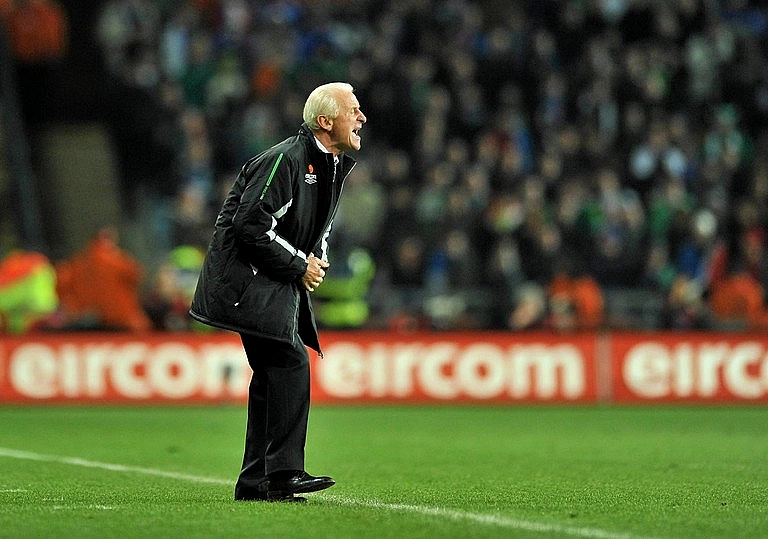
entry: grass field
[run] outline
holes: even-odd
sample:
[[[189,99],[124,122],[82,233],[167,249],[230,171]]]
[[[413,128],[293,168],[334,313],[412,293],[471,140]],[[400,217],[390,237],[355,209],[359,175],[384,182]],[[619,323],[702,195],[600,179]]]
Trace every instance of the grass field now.
[[[4,407],[0,408],[0,538],[267,537],[337,538],[486,537],[733,537],[768,537],[768,408],[754,407],[349,407],[313,407],[307,451],[307,468],[310,473],[333,475],[338,485],[326,491],[308,495],[308,505],[232,501],[232,487],[240,464],[245,407]]]

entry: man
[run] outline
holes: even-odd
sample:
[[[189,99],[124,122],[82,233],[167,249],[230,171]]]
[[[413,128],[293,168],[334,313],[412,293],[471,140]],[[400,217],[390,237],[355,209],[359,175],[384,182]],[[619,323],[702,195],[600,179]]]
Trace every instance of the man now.
[[[361,148],[359,131],[367,120],[349,83],[330,83],[317,88],[308,96],[303,113],[304,122],[296,134],[246,162],[220,210],[189,314],[201,322],[239,333],[253,374],[249,388],[247,429],[242,469],[234,490],[236,500],[307,501],[296,494],[318,491],[336,484],[331,477],[314,477],[304,470],[304,454],[310,399],[310,379],[307,346],[322,354],[309,296],[322,282],[328,267],[327,242],[344,180],[356,163],[347,153]]]

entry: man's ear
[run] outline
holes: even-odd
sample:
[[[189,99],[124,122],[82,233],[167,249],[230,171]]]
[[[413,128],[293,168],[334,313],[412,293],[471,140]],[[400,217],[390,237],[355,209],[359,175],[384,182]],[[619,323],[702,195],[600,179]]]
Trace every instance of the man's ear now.
[[[333,123],[333,120],[324,115],[321,115],[317,117],[318,124],[324,131],[331,131]]]

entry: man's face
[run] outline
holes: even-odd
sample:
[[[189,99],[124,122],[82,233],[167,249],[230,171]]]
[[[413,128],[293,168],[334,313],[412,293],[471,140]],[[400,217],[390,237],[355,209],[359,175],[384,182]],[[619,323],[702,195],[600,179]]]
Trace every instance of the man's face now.
[[[333,120],[329,134],[333,148],[339,152],[349,151],[353,150],[358,151],[361,147],[361,138],[358,132],[367,120],[366,116],[362,112],[358,101],[353,92],[343,92],[340,97],[339,101],[340,105],[339,115]]]

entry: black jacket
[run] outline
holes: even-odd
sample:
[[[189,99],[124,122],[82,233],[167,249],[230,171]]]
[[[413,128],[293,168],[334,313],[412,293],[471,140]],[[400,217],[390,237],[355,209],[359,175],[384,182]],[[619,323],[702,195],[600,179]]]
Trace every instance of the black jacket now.
[[[308,293],[300,281],[307,268],[309,252],[327,261],[327,241],[344,180],[355,165],[354,159],[342,153],[335,171],[333,156],[320,150],[309,127],[303,123],[298,133],[247,161],[235,181],[219,213],[198,281],[190,312],[191,316],[205,324],[238,332],[292,342],[297,334],[305,344],[320,352],[317,330]]]

